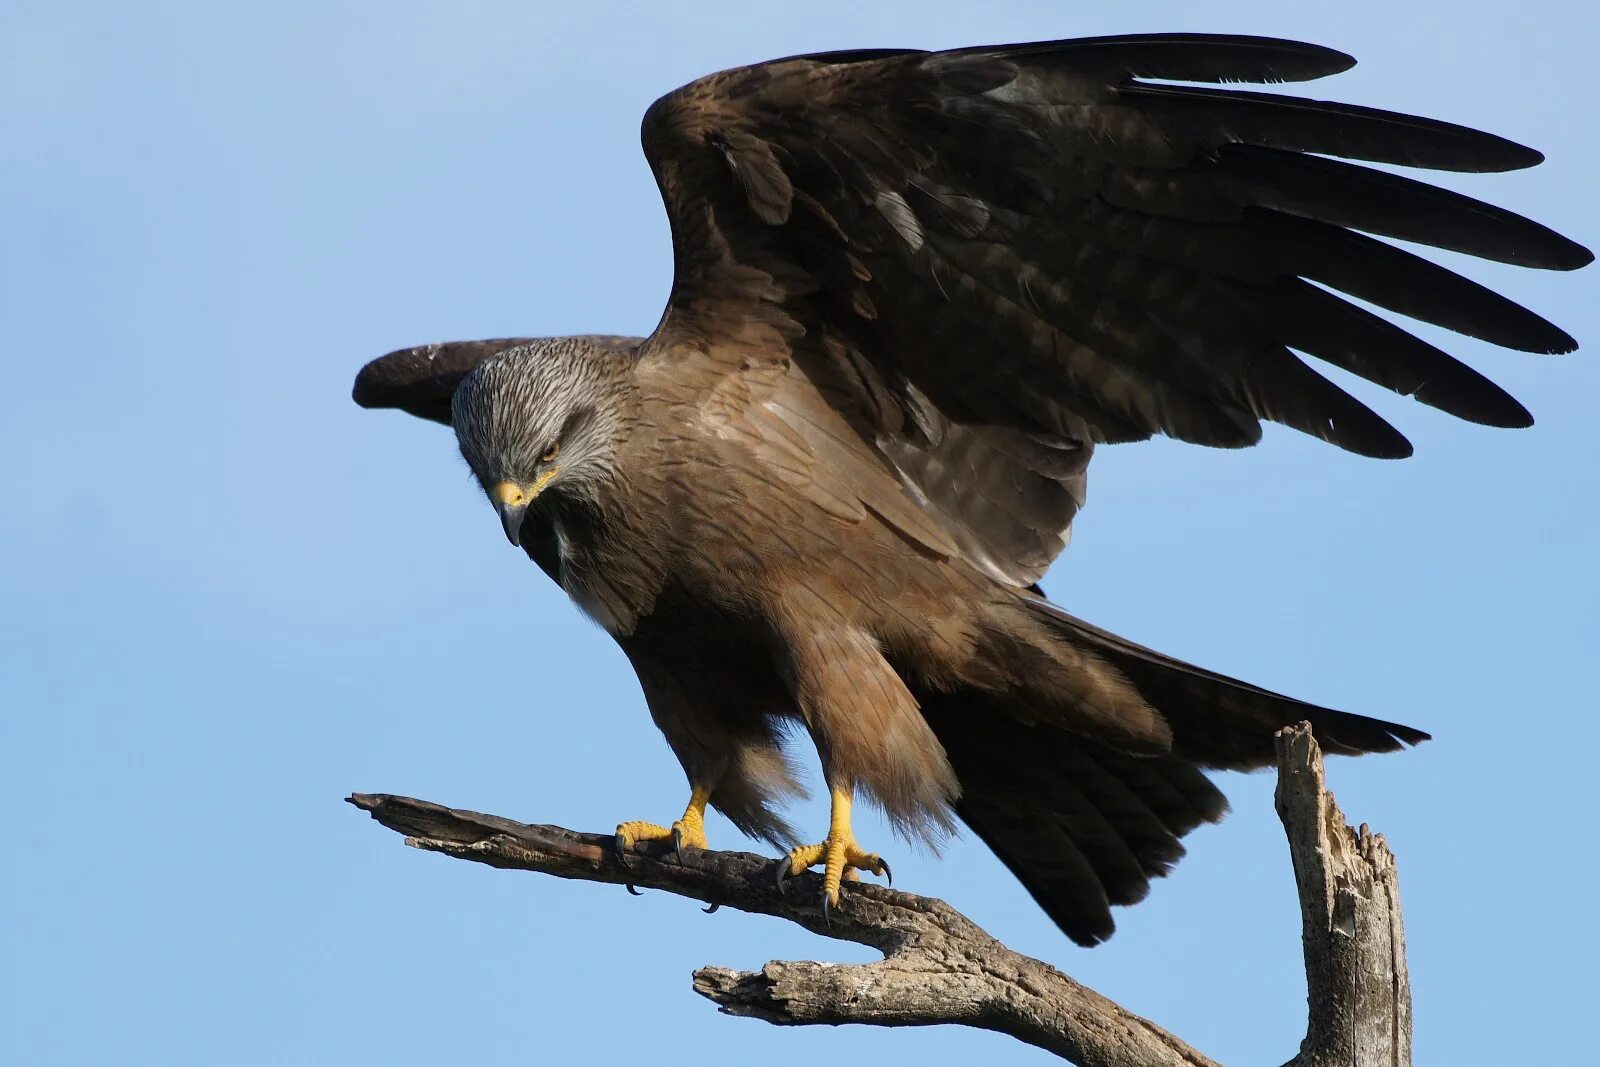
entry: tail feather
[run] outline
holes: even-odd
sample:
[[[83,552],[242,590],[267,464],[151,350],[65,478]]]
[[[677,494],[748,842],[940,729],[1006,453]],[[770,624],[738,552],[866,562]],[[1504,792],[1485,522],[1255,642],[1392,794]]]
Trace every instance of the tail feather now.
[[[1276,730],[1299,721],[1310,721],[1319,744],[1330,753],[1351,755],[1393,751],[1431,739],[1429,734],[1408,726],[1313,705],[1180,661],[1087,623],[1043,599],[1026,598],[1027,605],[1048,620],[1057,633],[1078,648],[1092,651],[1121,671],[1165,719],[1173,734],[1173,749],[1203,767],[1242,770],[1266,766],[1274,759],[1273,736]]]
[[[963,821],[999,858],[1063,932],[1080,945],[1090,946],[1108,939],[1114,929],[1103,872],[1098,871],[1066,832],[1051,819],[1038,820],[1024,810],[1014,809],[981,792],[977,796],[957,802],[956,811]]]
[[[923,712],[949,756],[963,792],[954,809],[966,825],[995,852],[1055,923],[1078,944],[1093,945],[1105,940],[1115,930],[1109,907],[1134,903],[1146,896],[1151,878],[1163,876],[1185,853],[1179,838],[1200,824],[1218,820],[1228,807],[1220,791],[1188,761],[1173,755],[1153,757],[1124,754],[1053,726],[1021,722],[1004,707],[1005,697],[971,691],[921,694]]]
[[[1347,754],[1390,751],[1428,739],[1428,734],[1402,725],[1310,705],[1173,659],[1078,620],[1041,598],[1024,597],[1024,604],[1048,621],[1050,633],[1118,670],[1171,729],[1171,749],[1161,755],[1129,752],[1070,728],[1071,721],[1022,705],[1044,695],[1017,689],[1000,692],[969,689],[917,693],[923,714],[945,750],[962,789],[956,813],[997,855],[1057,925],[1078,944],[1096,945],[1114,932],[1110,906],[1136,903],[1146,895],[1151,880],[1169,872],[1185,853],[1181,838],[1201,824],[1221,820],[1228,804],[1202,768],[1248,769],[1272,762],[1274,731],[1293,722],[1309,721],[1326,751]]]
[[[1214,787],[1202,774],[1196,776],[1204,788],[1201,792],[1179,793],[1164,775],[1180,769],[1182,765],[1172,766],[1106,751],[1097,759],[1090,753],[1079,753],[1066,761],[1066,768],[1078,782],[1088,802],[1095,804],[1118,830],[1139,860],[1140,871],[1147,876],[1162,876],[1185,855],[1179,838],[1197,825],[1196,819],[1217,818],[1227,808]],[[1142,885],[1122,899],[1113,898],[1113,903],[1134,903],[1146,894]]]

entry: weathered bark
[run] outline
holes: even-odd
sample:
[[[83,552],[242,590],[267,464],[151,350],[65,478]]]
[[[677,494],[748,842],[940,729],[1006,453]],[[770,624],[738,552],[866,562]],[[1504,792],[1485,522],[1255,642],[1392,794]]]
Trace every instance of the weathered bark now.
[[[1342,1067],[1353,1064],[1407,1067],[1411,1062],[1411,997],[1395,860],[1381,834],[1373,834],[1365,823],[1353,831],[1326,787],[1323,758],[1309,728],[1303,724],[1280,731],[1276,741],[1279,767],[1275,804],[1288,836],[1302,910],[1309,1011],[1308,1033],[1290,1067]]]
[[[528,824],[391,795],[356,794],[348,800],[420,848],[501,867],[667,891],[721,906],[788,919],[818,934],[873,946],[886,957],[876,963],[769,962],[757,973],[708,966],[694,973],[694,987],[723,1011],[783,1024],[858,1022],[889,1026],[957,1023],[1005,1033],[1086,1067],[1203,1067],[1214,1062],[1179,1039],[1043,963],[1002,945],[944,902],[867,883],[852,883],[826,922],[817,905],[820,880],[807,874],[778,889],[772,860],[746,853],[645,848],[618,859],[612,837]],[[1322,761],[1308,726],[1286,728],[1279,736],[1279,810],[1288,832],[1304,908],[1304,929],[1311,1009],[1307,1037],[1293,1065],[1409,1065],[1410,1008],[1393,861],[1380,837],[1350,831],[1323,786]]]

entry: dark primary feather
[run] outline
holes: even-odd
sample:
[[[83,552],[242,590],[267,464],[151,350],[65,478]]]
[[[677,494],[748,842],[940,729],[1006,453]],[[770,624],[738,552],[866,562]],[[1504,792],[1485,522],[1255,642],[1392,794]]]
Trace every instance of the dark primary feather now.
[[[1347,70],[1356,63],[1352,57],[1331,48],[1289,40],[1250,36],[1171,34],[1154,33],[966,47],[936,54],[954,58],[974,55],[1035,56],[1108,78],[1143,77],[1196,81],[1297,81],[1317,78]],[[921,50],[884,48],[843,50],[786,57],[760,64],[764,67],[799,59],[836,65],[910,55],[928,55]]]
[[[960,49],[951,54],[998,54],[1013,58],[1028,57],[1109,78],[1144,77],[1180,81],[1221,82],[1239,81],[1276,82],[1310,80],[1345,71],[1355,65],[1353,57],[1331,48],[1297,41],[1253,36],[1174,34],[1159,33],[1100,37]]]
[[[711,75],[662,98],[646,114],[643,139],[672,223],[677,272],[669,307],[643,358],[671,360],[684,351],[720,353],[731,368],[790,358],[807,368],[851,368],[829,395],[971,563],[1014,585],[1033,581],[1059,550],[1083,496],[1083,464],[1093,443],[1137,440],[1157,433],[1228,448],[1257,442],[1262,421],[1277,421],[1364,455],[1403,457],[1412,447],[1387,421],[1314,370],[1299,352],[1471,421],[1500,426],[1528,425],[1528,411],[1483,375],[1339,294],[1511,348],[1540,352],[1570,351],[1572,338],[1534,313],[1444,268],[1381,241],[1384,236],[1526,266],[1572,270],[1592,258],[1580,245],[1509,211],[1344,159],[1459,171],[1498,171],[1537,164],[1537,151],[1463,126],[1364,107],[1259,92],[1143,81],[1291,81],[1337,73],[1354,62],[1341,53],[1295,42],[1237,37],[1156,35],[959,49],[941,53],[878,51],[800,57]],[[849,497],[852,470],[819,470]],[[1076,461],[1053,471],[1054,454]]]
[[[1475,172],[1503,171],[1534,166],[1544,159],[1539,152],[1497,136],[1454,124],[1365,107],[1256,92],[1162,85],[1132,84],[1115,88],[1116,101],[1133,104],[1181,143],[1212,147],[1229,144],[1261,145],[1347,158],[1429,169]]]
[[[1583,266],[1589,258],[1585,249],[1547,227],[1490,204],[1409,178],[1324,157],[1251,145],[1225,145],[1183,173],[1148,172],[1130,174],[1104,191],[1107,199],[1119,206],[1202,221],[1237,222],[1247,207],[1256,206],[1384,236],[1395,237],[1484,258],[1533,267],[1567,270]]]

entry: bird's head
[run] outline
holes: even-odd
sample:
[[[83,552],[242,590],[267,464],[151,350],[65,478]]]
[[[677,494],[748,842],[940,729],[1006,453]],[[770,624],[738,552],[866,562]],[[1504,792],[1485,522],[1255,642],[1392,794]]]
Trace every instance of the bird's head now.
[[[625,432],[628,406],[628,362],[615,351],[574,337],[542,339],[499,352],[485,360],[461,381],[452,398],[452,422],[461,452],[498,512],[509,541],[519,545],[522,522],[536,499],[552,494],[597,502],[615,476],[616,449]]]

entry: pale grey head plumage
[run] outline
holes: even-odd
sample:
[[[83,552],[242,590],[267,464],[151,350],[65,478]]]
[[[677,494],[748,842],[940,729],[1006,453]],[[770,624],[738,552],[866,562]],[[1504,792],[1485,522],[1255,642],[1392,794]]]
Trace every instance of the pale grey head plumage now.
[[[464,378],[452,397],[451,416],[461,453],[500,514],[508,538],[516,545],[523,517],[535,498],[547,493],[596,499],[616,475],[615,451],[625,432],[630,399],[628,363],[612,339],[579,336],[538,339],[500,351],[482,362]]]

